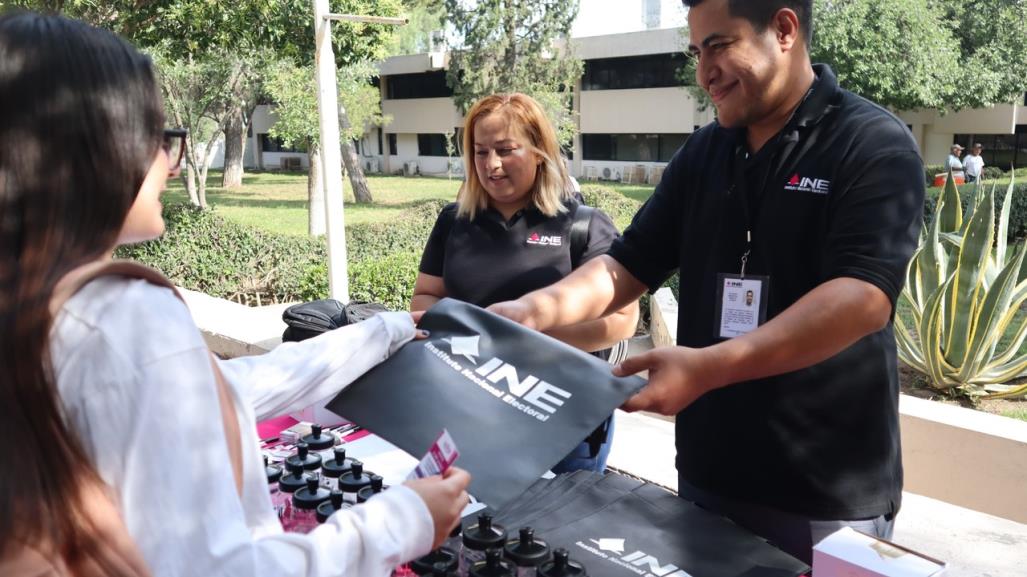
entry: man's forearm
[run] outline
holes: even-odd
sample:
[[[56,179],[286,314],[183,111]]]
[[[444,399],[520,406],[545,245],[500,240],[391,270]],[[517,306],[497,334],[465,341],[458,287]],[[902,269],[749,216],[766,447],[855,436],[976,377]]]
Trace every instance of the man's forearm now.
[[[543,331],[582,323],[600,318],[624,307],[641,296],[647,288],[629,273],[622,265],[612,258],[605,255],[591,260],[557,283],[527,294],[519,299],[531,307],[536,328]]]
[[[638,323],[639,310],[637,301],[628,306],[602,318],[569,326],[555,328],[548,330],[546,334],[585,351],[590,352],[605,349],[622,340],[633,336]]]
[[[709,347],[707,351],[712,357],[712,366],[718,367],[718,376],[711,376],[714,380],[713,387],[777,375],[806,368],[832,357],[862,338],[882,329],[888,322],[892,309],[889,299],[881,290],[867,282],[851,278],[839,278],[826,282],[813,290],[769,322],[749,334]]]

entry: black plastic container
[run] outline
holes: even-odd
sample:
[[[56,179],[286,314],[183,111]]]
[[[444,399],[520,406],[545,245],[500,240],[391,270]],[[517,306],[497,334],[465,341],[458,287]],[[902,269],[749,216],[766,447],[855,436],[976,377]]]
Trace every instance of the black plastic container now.
[[[537,573],[538,577],[587,577],[588,573],[584,566],[580,563],[569,558],[569,553],[567,549],[559,548],[554,551],[552,560],[542,564],[538,569]]]
[[[320,486],[320,480],[317,475],[310,475],[307,480],[307,486],[293,493],[291,527],[294,532],[308,532],[318,525],[317,514],[317,507],[330,499],[330,492]]]
[[[485,552],[494,548],[502,552],[502,548],[506,540],[506,533],[505,528],[497,524],[493,524],[492,514],[483,513],[478,515],[478,523],[463,530],[461,538],[462,545],[460,553],[460,574],[466,574],[472,565],[485,559]]]
[[[352,505],[344,503],[342,491],[336,490],[330,491],[329,500],[318,505],[316,512],[317,522],[322,523],[326,522],[329,517],[336,512],[350,507]]]
[[[301,443],[296,444],[297,449],[297,453],[291,456],[286,459],[286,465],[299,465],[308,471],[315,471],[321,468],[322,462],[320,455],[310,452],[309,446],[305,443]]]
[[[363,465],[360,461],[354,460],[349,471],[338,478],[338,487],[344,494],[346,502],[356,503],[357,498],[357,493],[365,487],[370,486],[371,480],[371,473],[363,471]]]
[[[346,450],[345,445],[338,445],[333,448],[335,458],[331,460],[324,462],[322,466],[322,485],[331,490],[338,489],[338,479],[343,475],[350,471],[354,460],[346,457]]]
[[[521,527],[518,538],[507,541],[504,547],[505,557],[515,565],[517,577],[532,577],[537,573],[536,568],[548,560],[550,553],[550,549],[546,542],[535,538],[534,531],[531,527]]]
[[[329,449],[333,447],[335,443],[335,439],[333,435],[323,433],[322,426],[315,424],[311,426],[312,433],[301,438],[300,442],[307,444],[310,451],[320,451]]]
[[[451,573],[456,571],[458,567],[459,561],[457,553],[450,549],[445,547],[441,547],[434,550],[428,554],[415,560],[410,563],[411,570],[418,575],[433,575],[436,569],[441,568],[444,573]]]
[[[485,560],[475,563],[470,569],[468,573],[469,577],[514,577],[515,573],[513,567],[507,562],[503,560],[503,550],[499,548],[488,549],[485,555]]]
[[[364,487],[359,490],[356,498],[358,503],[362,503],[365,502],[372,497],[387,488],[383,486],[383,477],[373,474],[370,476],[371,480],[370,485]]]

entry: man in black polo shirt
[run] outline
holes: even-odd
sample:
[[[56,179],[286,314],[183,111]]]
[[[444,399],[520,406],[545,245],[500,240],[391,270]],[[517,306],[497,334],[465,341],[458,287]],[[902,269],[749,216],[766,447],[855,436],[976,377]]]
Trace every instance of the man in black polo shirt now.
[[[808,60],[812,0],[683,0],[689,7],[690,50],[697,59],[697,81],[711,95],[719,120],[696,132],[670,162],[657,189],[607,255],[593,260],[559,283],[494,307],[494,311],[541,330],[602,316],[663,283],[675,268],[681,272],[678,346],[660,348],[627,360],[614,370],[621,375],[649,370],[649,385],[624,407],[677,415],[679,493],[738,521],[799,558],[810,561],[812,544],[845,524],[884,537],[889,537],[901,498],[902,474],[899,437],[896,352],[891,320],[908,261],[918,242],[924,195],[922,164],[915,142],[903,124],[884,109],[839,88],[832,70]]]

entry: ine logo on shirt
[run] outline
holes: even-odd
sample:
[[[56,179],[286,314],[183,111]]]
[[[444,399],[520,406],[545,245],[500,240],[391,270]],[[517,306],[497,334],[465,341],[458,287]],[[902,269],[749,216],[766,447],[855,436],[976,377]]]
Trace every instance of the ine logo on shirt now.
[[[830,189],[830,181],[816,178],[802,177],[796,172],[790,179],[784,188],[785,190],[807,192],[817,194],[828,194]]]
[[[540,235],[536,232],[532,232],[526,242],[528,245],[551,246],[562,246],[562,236],[556,236]]]

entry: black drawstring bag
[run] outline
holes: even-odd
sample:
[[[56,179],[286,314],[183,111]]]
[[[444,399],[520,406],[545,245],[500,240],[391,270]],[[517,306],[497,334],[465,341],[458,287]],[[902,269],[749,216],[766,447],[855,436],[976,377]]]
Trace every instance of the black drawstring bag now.
[[[424,455],[443,429],[448,430],[461,454],[457,464],[472,473],[471,494],[495,508],[521,493],[544,472],[556,464],[645,383],[640,377],[615,378],[608,363],[552,338],[467,303],[444,298],[425,314],[419,326],[430,331],[430,339],[412,341],[390,358],[361,377],[328,403],[327,409],[370,430],[413,455]]]
[[[293,342],[305,340],[334,329],[365,320],[377,313],[387,311],[385,306],[375,303],[354,302],[344,305],[339,301],[332,299],[324,299],[290,306],[283,312],[282,319],[288,325],[282,336],[283,342]]]

